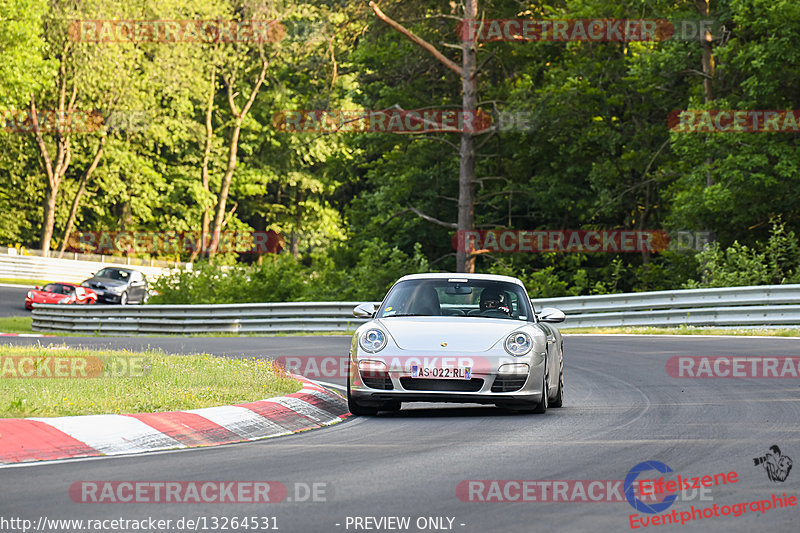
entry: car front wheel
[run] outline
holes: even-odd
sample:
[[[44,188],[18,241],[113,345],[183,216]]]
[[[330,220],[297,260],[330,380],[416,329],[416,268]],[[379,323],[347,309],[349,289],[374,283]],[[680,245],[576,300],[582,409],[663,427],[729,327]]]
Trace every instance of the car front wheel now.
[[[376,415],[378,410],[377,407],[365,406],[360,404],[351,396],[350,385],[350,379],[348,375],[347,388],[347,394],[348,408],[353,416],[372,416]]]
[[[564,384],[563,369],[560,370],[559,377],[558,390],[556,395],[554,399],[550,402],[549,407],[555,408],[559,408],[563,406]]]
[[[120,305],[127,305],[128,301],[128,295],[127,291],[126,291],[122,293],[120,297]]]
[[[535,406],[532,412],[537,414],[541,414],[545,413],[548,407],[549,402],[548,395],[549,397],[548,377],[546,374],[543,376],[542,391],[542,398],[540,402]]]

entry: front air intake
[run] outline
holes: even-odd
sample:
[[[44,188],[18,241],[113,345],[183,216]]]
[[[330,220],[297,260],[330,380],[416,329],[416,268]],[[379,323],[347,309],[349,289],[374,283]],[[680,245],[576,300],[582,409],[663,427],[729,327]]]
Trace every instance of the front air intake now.
[[[497,376],[490,390],[495,393],[510,392],[517,391],[523,387],[527,379],[527,375],[520,376],[516,375],[509,375],[505,376]]]

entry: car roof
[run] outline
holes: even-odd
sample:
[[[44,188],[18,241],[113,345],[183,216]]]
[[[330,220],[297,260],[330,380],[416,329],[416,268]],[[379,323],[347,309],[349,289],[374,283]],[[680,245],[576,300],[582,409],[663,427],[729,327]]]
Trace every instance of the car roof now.
[[[523,283],[517,278],[509,276],[489,274],[461,273],[422,273],[403,276],[397,282],[409,280],[428,279],[464,279],[471,280],[494,281],[500,281],[512,283],[524,287]]]

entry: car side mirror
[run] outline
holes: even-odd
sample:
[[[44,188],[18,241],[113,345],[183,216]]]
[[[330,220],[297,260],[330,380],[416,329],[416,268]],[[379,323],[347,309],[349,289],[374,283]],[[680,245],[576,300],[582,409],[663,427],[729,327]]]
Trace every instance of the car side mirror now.
[[[359,318],[372,318],[375,314],[379,306],[373,303],[362,303],[353,309],[353,313],[354,317]]]
[[[564,312],[558,309],[554,308],[544,308],[538,315],[539,321],[549,323],[558,323],[562,322],[567,318]]]
[[[41,287],[40,286],[36,286],[35,285],[34,290],[41,290]]]

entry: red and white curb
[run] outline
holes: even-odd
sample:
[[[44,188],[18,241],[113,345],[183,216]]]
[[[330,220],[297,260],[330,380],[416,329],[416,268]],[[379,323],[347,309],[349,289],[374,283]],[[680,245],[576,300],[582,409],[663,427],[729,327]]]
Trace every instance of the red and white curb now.
[[[55,335],[33,334],[26,334],[8,333],[4,333],[0,332],[0,337],[8,336],[19,337],[52,337]]]
[[[180,411],[123,415],[98,415],[46,418],[0,419],[0,465],[36,461],[107,455],[117,455],[205,446],[211,446],[281,436],[335,424],[349,415],[346,400],[339,395],[303,377],[292,376],[302,382],[302,390],[286,396],[235,405]]]

